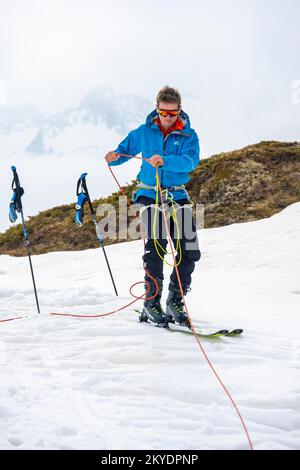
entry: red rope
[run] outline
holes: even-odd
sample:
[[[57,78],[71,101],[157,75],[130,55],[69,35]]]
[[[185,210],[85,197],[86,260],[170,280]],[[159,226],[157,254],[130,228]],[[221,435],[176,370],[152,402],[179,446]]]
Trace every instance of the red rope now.
[[[156,279],[146,270],[144,262],[143,267],[146,274],[154,281],[156,288],[156,292],[150,297],[146,297],[151,288],[150,284],[146,280],[137,282],[132,285],[129,290],[130,294],[136,299],[131,302],[115,310],[103,314],[93,315],[70,314],[64,313],[59,313],[51,312],[50,315],[61,316],[73,317],[82,318],[98,318],[110,315],[118,312],[130,306],[139,300],[150,300],[154,299],[157,295],[158,291],[158,285]],[[119,183],[112,170],[108,164],[108,167],[117,185],[122,193],[127,199],[127,203],[136,219],[138,220],[138,218],[130,203],[124,190]],[[141,296],[135,296],[132,292],[133,287],[137,285],[137,284],[141,284],[145,285],[146,283],[147,288],[146,292]],[[124,156],[148,161],[144,157],[133,156],[125,154],[119,154],[119,156]],[[144,245],[145,247],[145,240]]]
[[[188,317],[192,332],[208,364],[234,407],[242,424],[244,430],[246,434],[249,445],[251,450],[254,450],[253,444],[251,439],[247,428],[243,418],[236,403],[233,398],[231,394],[223,382],[209,358],[197,334],[189,313],[187,307],[184,295],[181,281],[173,247],[173,245],[168,226],[165,212],[164,203],[162,205],[162,209],[165,225],[168,240],[171,250],[175,270],[181,295],[186,313]],[[163,201],[162,194],[162,190],[158,176],[157,172],[157,178],[161,201]]]
[[[250,449],[254,451],[254,448],[248,429],[236,403],[228,389],[225,385],[209,358],[197,334],[189,313],[187,307],[185,300],[181,281],[176,261],[175,255],[171,238],[165,213],[164,204],[162,204],[163,215],[168,239],[170,246],[177,278],[183,302],[191,327],[191,329],[196,340],[204,357],[215,376],[232,404],[240,420],[248,441]],[[108,166],[111,173],[119,188],[125,196],[126,195],[123,189],[120,185],[112,170],[110,166]],[[161,201],[163,201],[162,190],[158,176],[158,171],[156,167],[158,185],[160,194]],[[133,156],[126,154],[118,154],[121,156],[125,156],[130,158],[134,158],[143,159],[142,157]],[[128,200],[129,207],[131,206]]]
[[[240,420],[248,441],[250,449],[254,451],[254,447],[244,420],[234,399],[210,360],[197,334],[186,305],[181,281],[175,257],[175,255],[165,213],[164,204],[162,204],[163,215],[169,244],[170,244],[174,265],[183,302],[189,321],[193,335],[195,338],[206,361],[232,404]],[[139,297],[135,297],[135,300],[125,306],[115,310],[114,311],[99,315],[89,315],[89,316],[69,314],[60,314],[52,313],[52,315],[57,315],[86,318],[95,318],[112,314],[124,309],[131,305],[138,300],[144,299],[150,288],[148,282],[148,289],[144,296]],[[117,185],[124,196],[127,196],[124,190],[119,183],[110,166],[108,164],[108,167]],[[157,282],[146,270],[144,265],[145,272],[154,280],[156,287],[156,292],[150,299],[156,297],[158,290]],[[161,201],[163,201],[162,193],[162,189],[159,181],[157,168],[156,167],[158,185],[160,194]],[[141,157],[133,156],[126,154],[119,154],[119,156],[125,156],[131,158],[135,158],[148,161]],[[131,205],[127,198],[127,203],[136,217]],[[132,296],[131,290],[133,286],[143,282],[143,280],[131,286],[130,291]]]
[[[12,321],[20,319],[27,318],[24,316],[20,316],[22,317],[15,317],[6,319],[0,320],[0,323]]]
[[[248,441],[250,449],[254,451],[254,448],[248,429],[236,403],[228,389],[225,385],[209,358],[197,334],[186,305],[181,281],[176,261],[175,255],[166,217],[164,205],[162,203],[162,208],[167,236],[170,246],[179,287],[186,313],[187,314],[193,335],[196,340],[205,359],[233,406],[240,420]],[[130,294],[136,299],[122,307],[107,313],[95,315],[84,315],[76,314],[58,313],[52,312],[51,315],[58,316],[85,318],[97,318],[107,316],[118,312],[130,306],[138,300],[149,300],[156,297],[158,290],[158,285],[156,279],[147,272],[143,262],[143,266],[146,273],[155,282],[156,288],[155,294],[151,297],[147,298],[146,296],[150,289],[150,285],[145,281],[140,281],[134,284],[130,288]],[[132,288],[139,283],[147,284],[147,291],[141,296],[136,296],[132,294]],[[115,181],[123,195],[127,197],[122,187],[121,187],[110,166],[108,164],[108,167]],[[156,167],[158,185],[161,199],[163,202],[162,189],[159,181],[157,168]],[[143,160],[149,160],[140,157],[124,154],[119,154],[119,156],[125,156],[131,158],[135,158]],[[4,320],[0,320],[0,322],[5,322],[23,318],[26,317],[17,317]],[[127,198],[127,203],[133,212],[135,217],[137,217],[130,203]]]

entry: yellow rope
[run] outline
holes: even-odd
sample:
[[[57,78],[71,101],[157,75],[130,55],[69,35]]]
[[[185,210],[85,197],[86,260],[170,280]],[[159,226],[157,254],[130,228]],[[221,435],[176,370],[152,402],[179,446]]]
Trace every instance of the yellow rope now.
[[[177,237],[176,246],[175,250],[179,253],[179,260],[174,264],[170,264],[164,259],[164,255],[160,253],[159,249],[165,254],[172,254],[165,250],[163,246],[159,242],[156,237],[157,216],[159,208],[159,186],[158,181],[159,183],[158,170],[156,166],[156,200],[154,216],[153,225],[153,233],[154,243],[155,249],[159,258],[163,260],[163,262],[172,267],[177,266],[181,263],[182,259],[182,249],[180,239],[180,231],[174,203],[173,196],[169,196],[171,204],[172,210],[171,215],[175,224],[177,231]]]

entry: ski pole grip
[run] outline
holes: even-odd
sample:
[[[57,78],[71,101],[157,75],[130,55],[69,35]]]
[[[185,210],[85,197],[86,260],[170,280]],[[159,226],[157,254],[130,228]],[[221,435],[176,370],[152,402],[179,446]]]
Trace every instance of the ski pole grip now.
[[[87,173],[83,173],[80,178],[83,191],[87,197],[88,203],[90,210],[91,213],[94,218],[95,212],[93,208],[89,193],[86,182],[86,179]]]
[[[15,166],[11,166],[11,169],[13,173],[14,178],[13,180],[12,187],[15,182],[16,187],[19,187],[20,185],[20,183],[16,168]]]
[[[82,187],[85,192],[86,182],[85,180],[88,173],[83,173],[78,180],[77,184],[77,188],[76,193],[78,197],[79,193],[80,187],[81,185]]]

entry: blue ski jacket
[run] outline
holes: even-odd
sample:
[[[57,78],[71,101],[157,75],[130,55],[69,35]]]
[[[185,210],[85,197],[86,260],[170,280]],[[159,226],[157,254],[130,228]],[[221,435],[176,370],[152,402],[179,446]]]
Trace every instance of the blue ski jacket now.
[[[165,137],[161,131],[156,121],[158,117],[156,109],[147,116],[146,123],[136,129],[131,131],[125,139],[120,144],[114,152],[124,154],[135,155],[142,153],[143,158],[151,158],[154,154],[158,154],[163,158],[164,164],[158,168],[159,177],[162,188],[169,188],[173,195],[174,200],[185,199],[189,196],[185,189],[171,190],[175,186],[185,185],[190,179],[189,173],[196,169],[200,159],[199,140],[195,131],[190,126],[190,121],[188,115],[182,111],[179,116],[185,127],[181,130],[173,131]],[[142,194],[155,200],[156,169],[143,159],[140,170],[136,178],[143,185],[152,186],[154,189],[146,189],[142,187],[135,192],[132,199],[134,203]],[[125,163],[131,158],[122,156],[117,161],[109,163],[110,166],[116,166]]]

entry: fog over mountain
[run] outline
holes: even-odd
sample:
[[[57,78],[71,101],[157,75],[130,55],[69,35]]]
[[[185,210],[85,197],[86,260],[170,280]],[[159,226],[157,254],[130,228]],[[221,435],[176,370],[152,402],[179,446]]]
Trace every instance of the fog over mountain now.
[[[76,107],[68,108],[61,112],[54,114],[48,114],[30,104],[25,104],[17,106],[0,106],[0,142],[8,144],[11,137],[15,145],[18,140],[20,144],[9,148],[19,152],[28,152],[35,155],[52,154],[63,154],[70,151],[101,148],[101,141],[106,140],[104,133],[113,133],[123,136],[136,126],[145,121],[145,116],[152,110],[153,104],[148,100],[140,96],[131,94],[119,94],[108,88],[94,87],[81,100]]]
[[[25,190],[24,201],[25,216],[31,216],[50,207],[75,201],[76,182],[81,173],[87,172],[91,193],[95,198],[108,195],[116,189],[115,183],[108,173],[107,166],[104,157],[107,151],[114,149],[130,130],[144,122],[147,115],[154,107],[153,103],[140,95],[118,93],[107,87],[94,87],[79,100],[78,105],[53,114],[45,112],[32,104],[25,104],[17,106],[0,106],[0,147],[1,151],[0,174],[1,205],[0,210],[0,232],[10,227],[7,212],[11,194],[10,188],[12,176],[10,168],[12,164],[18,167],[20,178]],[[133,180],[138,172],[139,162],[133,161],[123,167],[119,175],[122,183]]]

